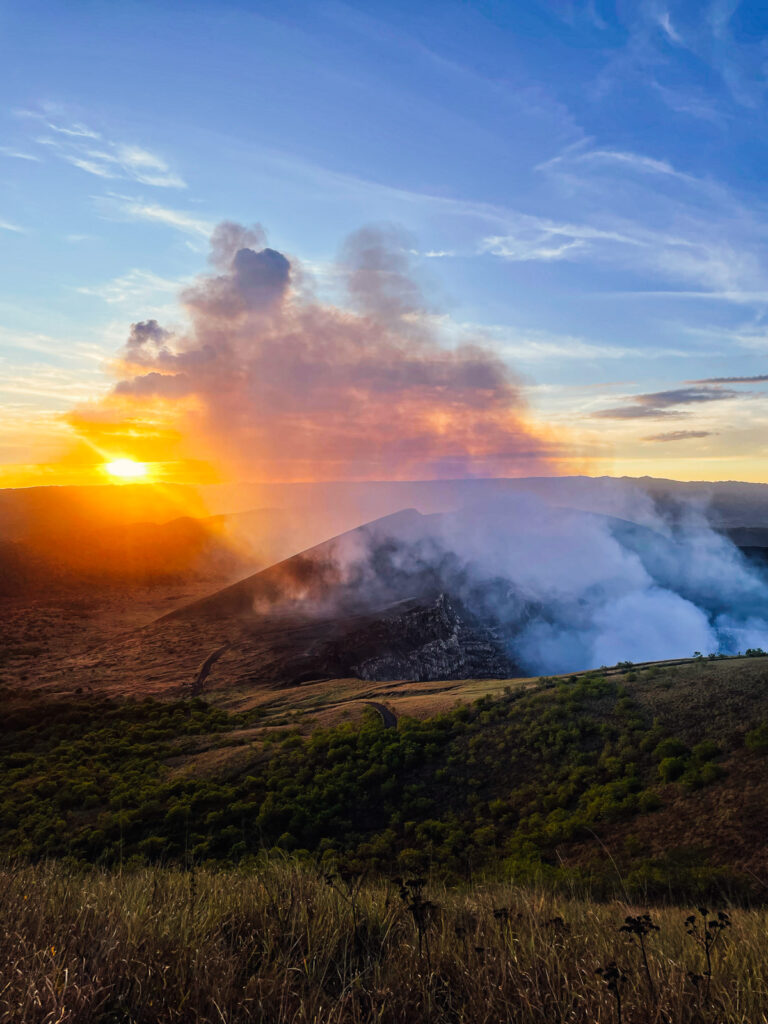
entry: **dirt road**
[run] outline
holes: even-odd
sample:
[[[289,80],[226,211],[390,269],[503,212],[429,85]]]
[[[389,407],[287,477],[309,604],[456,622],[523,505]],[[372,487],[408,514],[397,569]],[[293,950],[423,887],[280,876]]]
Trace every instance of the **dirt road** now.
[[[366,701],[366,706],[374,709],[380,716],[385,728],[396,728],[397,724],[397,718],[395,714],[383,704],[376,702]]]

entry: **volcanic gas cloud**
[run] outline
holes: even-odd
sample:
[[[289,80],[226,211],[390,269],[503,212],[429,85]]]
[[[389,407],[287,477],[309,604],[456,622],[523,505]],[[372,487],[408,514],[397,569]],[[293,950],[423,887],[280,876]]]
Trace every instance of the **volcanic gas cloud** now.
[[[118,442],[138,457],[209,460],[228,478],[257,480],[404,479],[549,471],[561,449],[529,426],[519,383],[512,370],[486,345],[473,338],[445,336],[411,274],[409,243],[392,230],[365,229],[348,238],[338,262],[325,271],[343,297],[343,307],[317,301],[302,266],[266,245],[262,230],[223,223],[214,231],[211,248],[212,272],[181,294],[187,320],[186,327],[163,326],[153,319],[133,324],[119,365],[120,380],[104,403],[74,411],[69,420],[81,436],[107,451]]]
[[[451,512],[420,517],[415,511],[389,516],[340,537],[286,564],[273,578],[283,583],[270,592],[264,587],[269,573],[254,577],[234,595],[256,614],[300,614],[339,623],[362,609],[377,613],[383,623],[399,617],[402,603],[414,600],[431,609],[438,594],[460,611],[453,624],[485,628],[491,662],[473,674],[497,675],[498,650],[503,650],[510,664],[532,674],[562,672],[630,661],[658,660],[719,652],[733,654],[752,648],[768,648],[768,577],[764,566],[751,561],[723,534],[711,528],[703,512],[686,505],[662,512],[642,489],[627,481],[602,481],[591,496],[594,511],[553,504],[531,493],[494,498]],[[446,644],[446,636],[430,636],[425,628],[420,639],[430,659]],[[234,611],[225,602],[217,611]],[[207,606],[216,612],[216,597]]]

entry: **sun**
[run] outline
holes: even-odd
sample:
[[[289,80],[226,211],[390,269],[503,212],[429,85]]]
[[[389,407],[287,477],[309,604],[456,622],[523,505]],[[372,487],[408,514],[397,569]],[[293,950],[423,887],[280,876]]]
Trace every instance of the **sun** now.
[[[104,464],[104,470],[111,476],[121,480],[139,480],[148,477],[149,468],[146,463],[136,461],[129,458],[120,458]]]

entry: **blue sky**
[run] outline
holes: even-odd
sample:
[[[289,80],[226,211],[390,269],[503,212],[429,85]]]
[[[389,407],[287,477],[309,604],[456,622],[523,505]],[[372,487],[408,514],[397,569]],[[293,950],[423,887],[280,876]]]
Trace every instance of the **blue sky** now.
[[[0,5],[0,259],[0,463],[21,465],[54,459],[67,434],[59,414],[110,387],[107,361],[122,343],[132,320],[175,317],[178,289],[204,268],[208,233],[220,219],[263,223],[272,246],[304,261],[322,295],[334,297],[333,260],[346,235],[366,223],[395,223],[409,233],[417,271],[449,331],[470,328],[522,374],[533,414],[554,431],[567,431],[592,472],[767,480],[766,381],[736,379],[768,375],[768,211],[765,182],[767,157],[768,9],[758,3],[567,2],[473,3],[33,3]]]

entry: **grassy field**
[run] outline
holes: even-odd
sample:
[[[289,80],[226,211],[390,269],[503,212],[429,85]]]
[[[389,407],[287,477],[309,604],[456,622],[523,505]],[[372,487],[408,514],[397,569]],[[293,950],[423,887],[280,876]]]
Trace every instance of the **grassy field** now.
[[[235,1024],[239,1022],[301,1022],[305,1024],[376,1024],[540,1022],[711,1024],[757,1024],[768,1019],[768,960],[765,953],[768,910],[732,909],[729,925],[712,909],[704,919],[695,908],[656,908],[645,936],[646,968],[638,934],[621,930],[628,915],[642,920],[643,909],[623,903],[597,904],[498,883],[447,890],[436,884],[369,883],[355,878],[326,877],[310,865],[274,857],[236,871],[181,871],[157,868],[126,872],[69,872],[56,864],[0,870],[0,1020],[5,1024]],[[698,939],[713,920],[725,926],[708,929],[715,938],[707,975],[706,951]],[[696,935],[685,924],[691,912],[696,919]],[[610,964],[616,963],[619,977],[611,979]]]
[[[758,658],[593,672],[555,679],[416,685],[337,682],[271,694],[221,693],[215,699],[121,700],[76,693],[61,696],[6,690],[0,734],[0,853],[9,867],[0,868],[0,1024],[235,1024],[239,1022],[565,1024],[754,1024],[768,1021],[768,959],[765,955],[768,882],[768,659]],[[384,702],[397,721],[387,725],[368,702]]]

